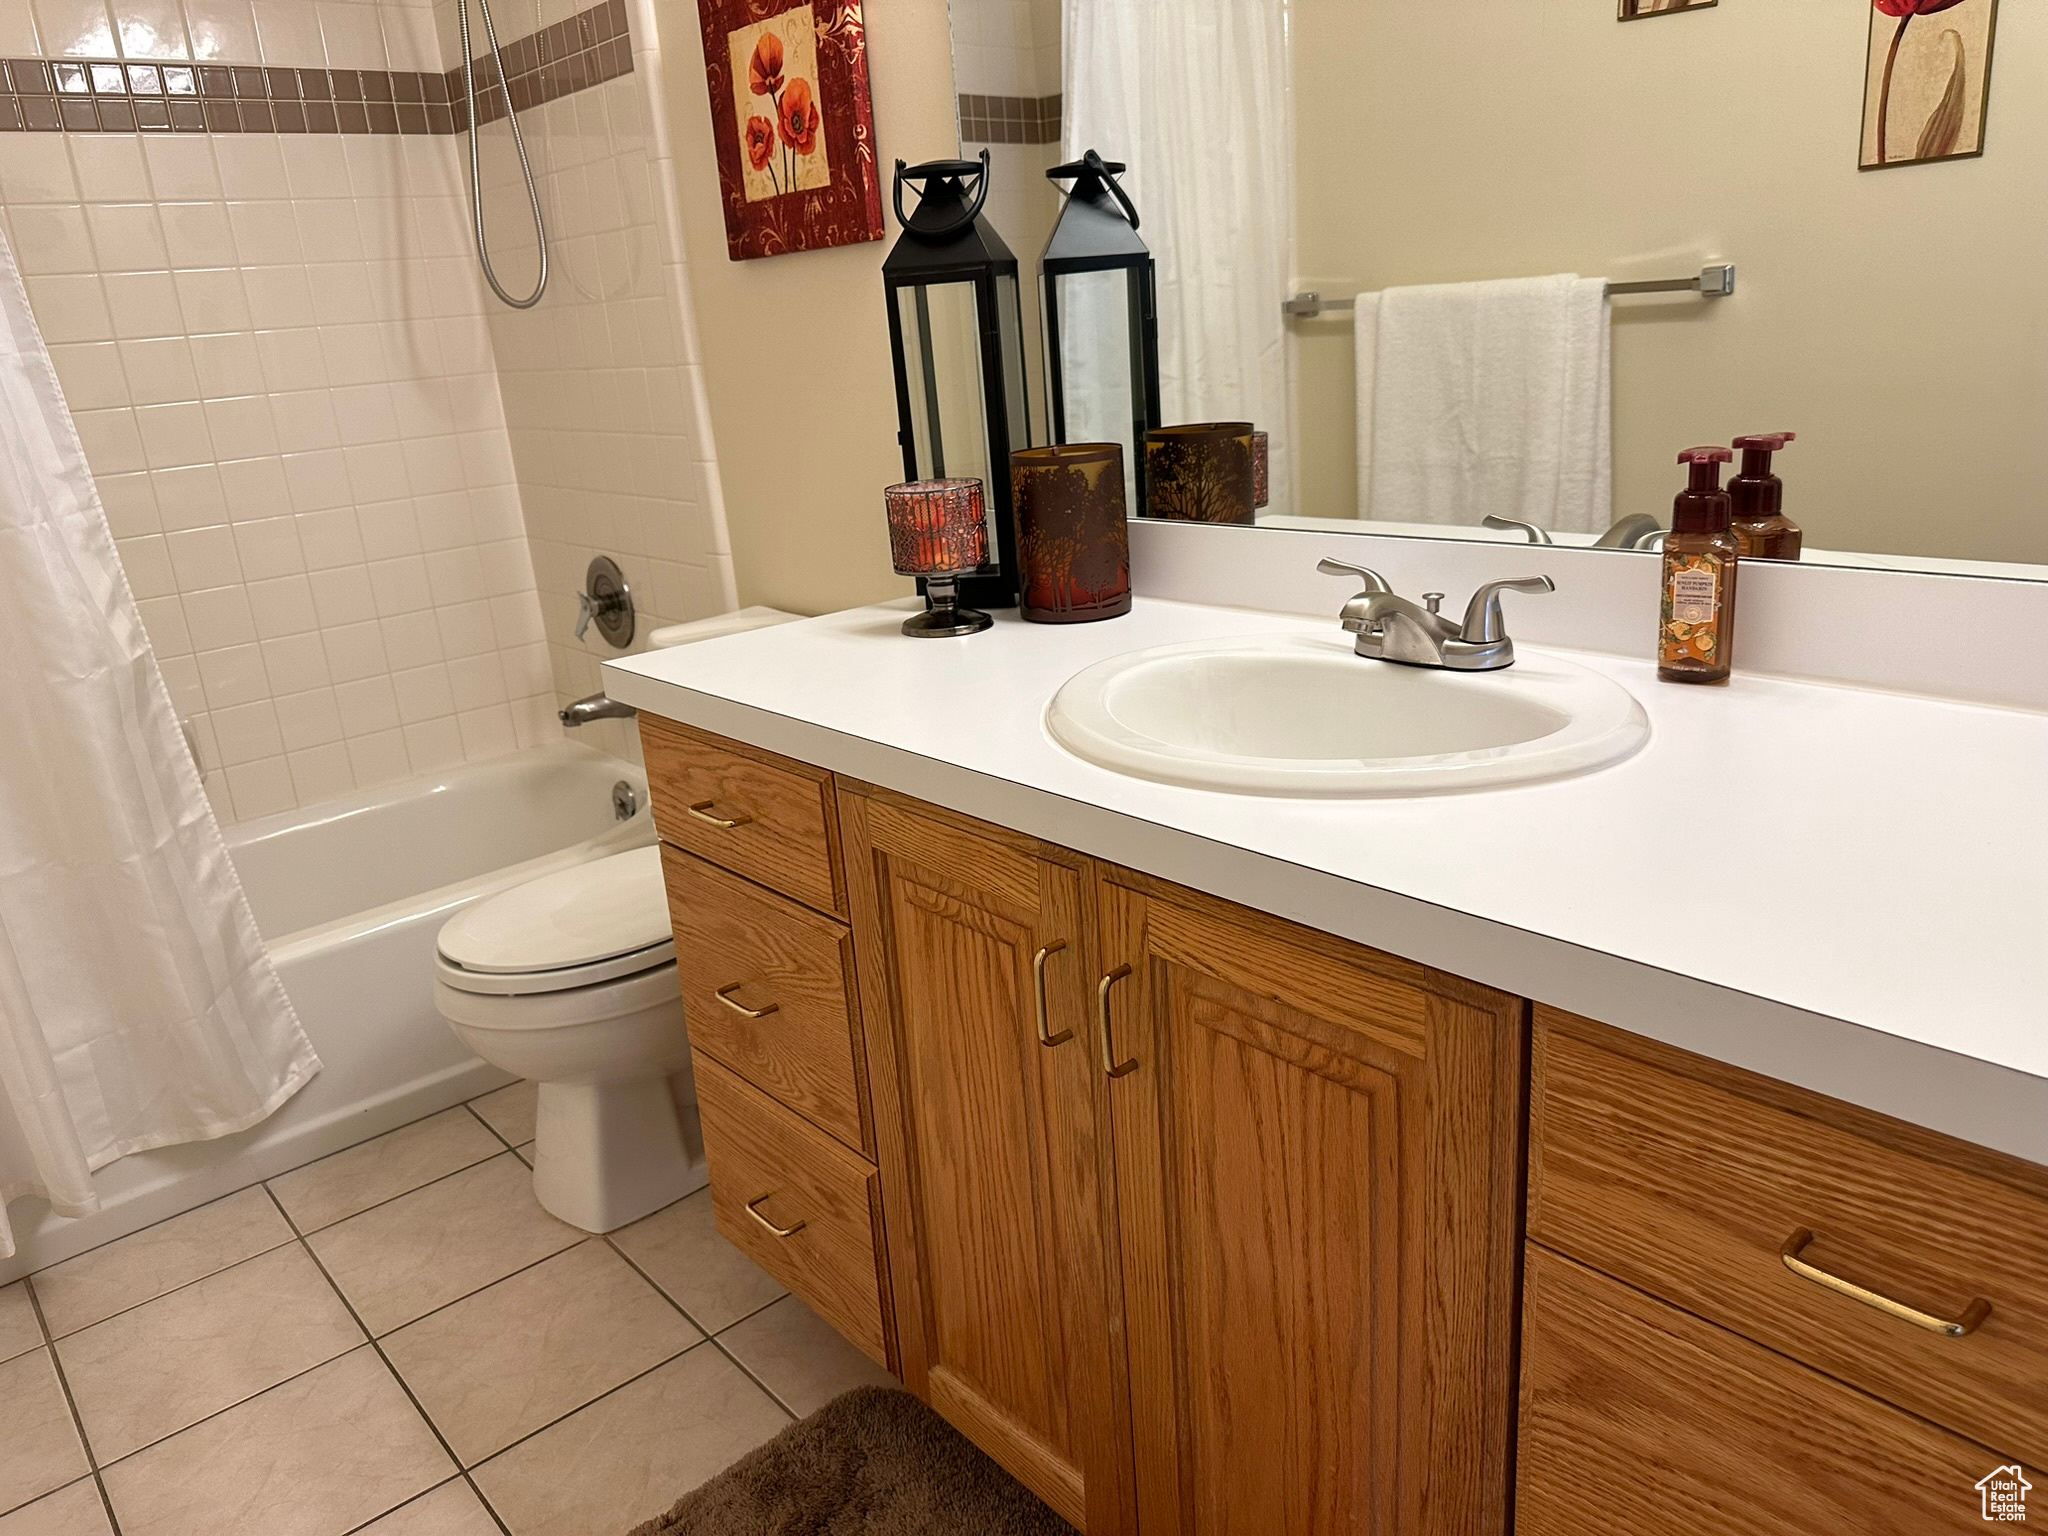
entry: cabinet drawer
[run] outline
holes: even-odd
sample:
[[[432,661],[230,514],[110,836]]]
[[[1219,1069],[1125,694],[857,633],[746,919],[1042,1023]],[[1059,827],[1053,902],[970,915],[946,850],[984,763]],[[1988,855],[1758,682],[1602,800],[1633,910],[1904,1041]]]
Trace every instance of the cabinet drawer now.
[[[721,1233],[881,1365],[893,1367],[877,1262],[878,1184],[875,1167],[701,1052],[694,1054],[695,1081],[717,1224]]]
[[[661,718],[642,714],[641,733],[656,826],[661,839],[820,910],[844,915],[843,887],[837,872],[837,830],[830,773],[715,738]]]
[[[1664,1531],[1719,1536],[1899,1536],[1982,1528],[1977,1482],[2002,1465],[1998,1455],[1533,1245],[1528,1252],[1515,1527],[1518,1536],[1584,1536],[1588,1532]]]
[[[2048,1461],[2048,1196],[2026,1167],[1830,1100],[1540,1009],[1535,1049],[1528,1231],[1532,1238],[1962,1434],[2033,1463]],[[1791,1269],[1783,1255],[1801,1233],[1800,1263],[1935,1318],[1963,1319],[1980,1300],[1990,1312],[1961,1338],[1932,1331]]]
[[[676,944],[677,965],[692,1044],[855,1149],[865,1146],[860,1045],[849,999],[853,976],[850,929],[669,846],[662,851]]]

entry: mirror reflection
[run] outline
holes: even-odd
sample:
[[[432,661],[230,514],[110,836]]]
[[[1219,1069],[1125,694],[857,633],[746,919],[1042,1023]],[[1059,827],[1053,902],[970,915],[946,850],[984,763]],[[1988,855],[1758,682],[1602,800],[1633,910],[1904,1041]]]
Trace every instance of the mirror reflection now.
[[[1986,0],[1847,0],[1826,6],[1589,0],[1420,6],[1391,0],[952,0],[962,153],[992,153],[988,216],[1019,257],[1034,422],[1041,436],[1081,441],[1080,420],[1052,431],[1038,264],[1061,213],[1063,187],[1045,174],[1092,151],[1115,163],[1156,267],[1159,424],[1250,423],[1268,437],[1262,525],[1653,549],[1685,479],[1678,454],[1705,444],[1732,449],[1774,558],[2048,576],[2044,469],[2030,442],[2048,411],[2048,291],[2032,279],[2037,250],[2048,249],[2048,145],[2029,84],[2048,62],[2048,13]],[[1126,310],[1101,285],[1094,355],[1131,354]],[[1112,383],[1086,433],[1129,444],[1131,404]],[[1069,314],[1057,345],[1070,388],[1083,342]]]

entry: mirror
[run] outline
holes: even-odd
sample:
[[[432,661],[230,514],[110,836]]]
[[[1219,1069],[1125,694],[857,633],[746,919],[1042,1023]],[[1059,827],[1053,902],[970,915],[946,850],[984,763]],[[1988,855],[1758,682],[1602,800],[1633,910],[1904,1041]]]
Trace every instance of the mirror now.
[[[989,216],[1031,273],[1060,208],[1044,170],[1091,148],[1130,165],[1123,179],[1157,260],[1163,421],[1250,420],[1270,434],[1270,490],[1260,525],[1520,541],[1527,529],[1481,525],[1487,515],[1537,524],[1557,543],[1589,544],[1624,519],[1668,524],[1680,449],[1782,430],[1798,433],[1774,464],[1808,561],[2048,578],[2048,464],[2032,447],[2048,401],[2048,146],[2032,85],[2048,72],[2048,11],[1982,0],[1849,0],[1791,7],[1765,0],[1465,0],[951,0],[962,152],[994,157]],[[1044,401],[1044,359],[1032,348],[1031,388]],[[1024,324],[1040,334],[1032,281]]]

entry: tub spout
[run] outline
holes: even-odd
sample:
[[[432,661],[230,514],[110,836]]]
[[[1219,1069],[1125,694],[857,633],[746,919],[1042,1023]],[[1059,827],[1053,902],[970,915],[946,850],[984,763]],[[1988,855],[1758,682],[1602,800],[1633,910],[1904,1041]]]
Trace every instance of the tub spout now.
[[[612,700],[603,691],[570,703],[559,711],[559,719],[565,727],[574,728],[597,720],[632,718],[637,712],[633,706]]]

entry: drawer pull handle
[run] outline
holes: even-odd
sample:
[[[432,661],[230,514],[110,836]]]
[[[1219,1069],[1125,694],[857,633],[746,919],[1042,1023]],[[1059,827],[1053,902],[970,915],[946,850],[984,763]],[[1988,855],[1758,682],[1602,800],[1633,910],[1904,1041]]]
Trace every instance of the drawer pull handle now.
[[[1054,940],[1037,950],[1033,960],[1036,1026],[1039,1043],[1045,1047],[1056,1047],[1071,1039],[1074,1032],[1070,1029],[1062,1031],[1056,1036],[1051,1034],[1045,972],[1049,957],[1068,948],[1065,940]]]
[[[707,800],[686,806],[689,815],[700,821],[723,830],[731,830],[751,823],[753,818],[744,814],[729,818],[713,814],[711,808],[716,804],[715,800]]]
[[[1991,1313],[1991,1302],[1981,1298],[1974,1299],[1959,1318],[1949,1319],[1930,1314],[1836,1276],[1805,1261],[1800,1255],[1816,1238],[1814,1231],[1801,1227],[1788,1238],[1781,1249],[1782,1262],[1792,1273],[1834,1292],[1865,1304],[1914,1326],[1952,1338],[1964,1337],[1977,1329]]]
[[[1118,967],[1103,977],[1098,985],[1098,1003],[1102,1065],[1107,1075],[1112,1079],[1121,1077],[1136,1069],[1140,1062],[1134,1057],[1120,1064],[1116,1063],[1112,1032],[1113,1028],[1111,994],[1115,983],[1131,975],[1133,969],[1127,964]]]
[[[716,989],[714,995],[720,1003],[739,1015],[752,1020],[765,1018],[779,1011],[779,1003],[771,1003],[760,1009],[750,1008],[735,1000],[732,996],[745,982],[736,982]]]
[[[803,1219],[786,1228],[778,1226],[768,1218],[762,1215],[757,1208],[774,1196],[772,1190],[770,1194],[764,1195],[746,1203],[745,1210],[760,1226],[778,1238],[787,1239],[803,1231],[807,1224]]]

